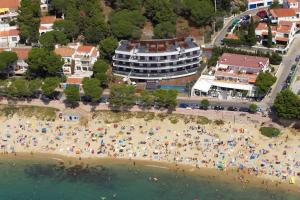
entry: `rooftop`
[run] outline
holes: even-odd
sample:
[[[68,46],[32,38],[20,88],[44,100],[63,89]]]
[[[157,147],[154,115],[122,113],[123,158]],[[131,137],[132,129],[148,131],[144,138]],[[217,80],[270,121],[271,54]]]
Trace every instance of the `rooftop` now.
[[[0,0],[0,8],[7,8],[17,10],[20,4],[20,0]]]
[[[68,77],[66,83],[69,84],[75,84],[80,85],[82,83],[83,79],[82,77]]]
[[[271,9],[270,12],[273,17],[289,17],[296,16],[296,13],[294,9],[290,8],[277,8],[275,9]]]
[[[11,29],[11,30],[4,31],[0,31],[0,37],[17,36],[19,35],[19,30],[15,29]]]
[[[45,16],[40,18],[40,23],[43,24],[52,24],[57,21],[62,20],[61,18],[56,18],[56,16]]]
[[[28,57],[29,53],[31,50],[31,48],[12,48],[11,51],[15,52],[20,60],[26,60]]]
[[[75,50],[71,48],[67,47],[57,47],[59,48],[55,48],[55,53],[63,57],[72,57],[72,56],[75,52]]]
[[[224,53],[219,59],[218,63],[220,64],[227,65],[237,66],[253,68],[262,68],[262,66],[267,64],[269,60],[269,58],[263,57],[252,56],[236,54],[226,53]]]
[[[189,37],[185,38],[166,39],[152,40],[133,40],[127,41],[129,40],[124,40],[120,41],[120,45],[117,49],[118,51],[122,51],[129,52],[134,49],[139,53],[148,53],[169,52],[176,51],[179,49],[188,49],[198,47],[198,46],[193,40],[193,38]]]
[[[82,45],[78,47],[77,50],[79,52],[83,52],[90,53],[91,51],[94,47],[95,46]]]

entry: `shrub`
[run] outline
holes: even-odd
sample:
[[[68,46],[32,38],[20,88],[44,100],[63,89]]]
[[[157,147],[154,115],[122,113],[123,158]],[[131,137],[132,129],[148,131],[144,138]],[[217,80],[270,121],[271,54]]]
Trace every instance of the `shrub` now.
[[[280,130],[276,128],[272,127],[261,127],[260,130],[261,134],[267,137],[276,137],[280,134]]]

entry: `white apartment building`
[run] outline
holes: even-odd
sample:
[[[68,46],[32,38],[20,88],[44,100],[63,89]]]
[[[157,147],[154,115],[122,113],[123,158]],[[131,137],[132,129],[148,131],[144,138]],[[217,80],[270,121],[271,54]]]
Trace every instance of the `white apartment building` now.
[[[195,84],[192,88],[191,92],[191,96],[204,96],[209,95],[217,93],[219,94],[224,93],[228,96],[235,96],[238,92],[240,96],[243,94],[249,97],[254,97],[256,94],[256,89],[255,84],[257,76],[260,71],[269,71],[269,59],[264,57],[260,57],[243,55],[236,54],[224,53],[219,59],[215,68],[206,75],[202,75]]]
[[[286,46],[290,44],[293,40],[298,29],[295,22],[287,21],[281,21],[277,24],[279,25],[272,25],[271,28],[272,34],[272,38],[273,44],[280,44]],[[260,44],[267,41],[268,33],[268,25],[265,23],[259,23],[255,30],[256,36],[258,39]]]
[[[113,73],[117,76],[138,80],[152,80],[173,79],[192,75],[196,73],[199,67],[200,55],[201,53],[200,48],[190,36],[186,38],[169,39],[159,40],[142,40],[138,41],[134,40],[129,41],[125,40],[119,42],[119,47],[115,50],[115,54],[113,57]]]
[[[39,31],[40,35],[41,35],[47,32],[53,31],[53,27],[54,23],[55,22],[63,19],[59,18],[56,18],[55,16],[45,16],[40,18],[40,24]]]
[[[18,15],[17,11],[20,4],[20,0],[0,0],[0,24],[6,24],[16,19]]]
[[[49,4],[49,0],[40,0],[40,5],[41,13],[47,13],[48,11]]]
[[[16,47],[20,39],[19,34],[19,30],[15,27],[6,27],[8,28],[4,28],[0,29],[0,47],[3,48]]]
[[[266,7],[270,6],[273,2],[275,0],[248,0],[247,2],[247,6],[249,10],[254,9],[260,8],[262,7]],[[278,1],[281,5],[283,2],[283,0],[278,0]]]
[[[74,43],[70,43],[68,46],[62,47],[56,46],[55,51],[55,53],[61,56],[64,60],[64,65],[62,66],[64,74],[69,76],[84,77],[91,77],[93,73],[93,66],[94,64],[97,60],[99,56],[100,55],[98,50],[97,47],[93,46],[83,45],[78,43],[72,44]]]

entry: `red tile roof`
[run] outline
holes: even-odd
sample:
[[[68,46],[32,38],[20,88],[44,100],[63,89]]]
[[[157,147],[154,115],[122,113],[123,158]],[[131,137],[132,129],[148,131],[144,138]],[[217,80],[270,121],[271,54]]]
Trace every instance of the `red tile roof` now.
[[[226,53],[224,53],[219,59],[218,63],[221,64],[228,65],[245,67],[254,68],[262,68],[262,65],[266,65],[267,62],[268,64],[269,58],[263,57],[252,56],[236,54]]]
[[[235,34],[231,33],[230,33],[228,34],[227,34],[225,38],[227,39],[231,39],[236,40],[240,38]]]
[[[82,52],[87,52],[87,53],[91,52],[91,50],[95,47],[93,46],[81,45],[83,46],[79,46],[77,50],[77,51]]]
[[[43,24],[52,24],[57,21],[61,20],[63,19],[57,18],[54,16],[45,16],[40,18],[40,23]]]
[[[279,41],[288,42],[289,40],[289,38],[281,37],[276,37],[275,40]]]
[[[19,30],[15,29],[10,29],[12,30],[4,31],[0,31],[0,37],[17,36],[19,35]]]
[[[296,16],[296,13],[294,9],[290,8],[278,8],[276,9],[271,9],[270,12],[273,17],[289,17]]]
[[[55,49],[55,53],[63,57],[72,57],[73,53],[74,55],[75,50],[71,48],[67,47],[60,47]]]
[[[17,10],[20,4],[20,0],[0,0],[0,8],[7,8]]]
[[[69,84],[78,84],[78,85],[82,83],[83,79],[83,78],[72,77],[68,77],[66,83]]]
[[[31,49],[29,48],[12,48],[12,51],[16,53],[19,59],[24,60],[26,60],[28,57],[28,55]]]

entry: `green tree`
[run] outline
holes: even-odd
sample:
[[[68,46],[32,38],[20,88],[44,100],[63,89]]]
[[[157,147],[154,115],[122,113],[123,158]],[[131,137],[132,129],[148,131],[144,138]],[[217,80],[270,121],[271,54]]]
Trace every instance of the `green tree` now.
[[[289,119],[300,119],[300,101],[299,97],[290,90],[288,89],[284,89],[286,90],[283,90],[277,94],[274,104],[274,107],[278,116],[282,118]]]
[[[190,19],[192,23],[198,26],[202,26],[203,25],[211,22],[213,18],[214,14],[214,9],[213,5],[211,1],[200,0],[184,0],[186,16]]]
[[[49,32],[48,32],[41,35],[39,40],[42,46],[43,47],[49,50],[49,51],[54,50],[56,44],[65,45],[69,42],[69,41],[64,33],[60,31],[54,30]]]
[[[93,76],[100,81],[100,85],[104,87],[106,87],[108,85],[109,77],[106,73],[98,73]]]
[[[257,111],[258,106],[255,104],[251,104],[250,103],[249,108],[250,113],[256,113]]]
[[[115,0],[115,1],[113,0],[113,3],[116,8],[119,9],[137,10],[141,9],[142,4],[142,0]]]
[[[93,66],[93,73],[95,74],[102,73],[106,73],[109,68],[109,66],[108,62],[102,59],[100,59],[96,61]]]
[[[145,15],[156,24],[164,22],[168,22],[173,23],[175,24],[176,20],[176,15],[173,10],[172,7],[170,0],[146,0],[144,1]]]
[[[90,98],[92,102],[95,102],[100,99],[101,96],[103,91],[101,87],[100,86],[100,81],[98,79],[94,78],[84,78],[83,81],[83,85],[84,95]]]
[[[143,107],[144,107],[148,108],[152,106],[154,102],[154,97],[152,93],[146,90],[143,90],[141,93],[140,97],[139,99]]]
[[[160,39],[174,38],[176,35],[176,25],[171,23],[172,22],[163,22],[159,24],[157,24],[154,28],[154,37]]]
[[[110,105],[114,108],[123,109],[123,108],[127,108],[133,105],[134,105],[136,97],[135,96],[135,88],[132,86],[131,86],[123,84],[119,85],[113,85],[111,88],[111,90],[109,100]]]
[[[270,64],[279,65],[282,61],[282,56],[281,56],[276,52],[275,52],[271,54],[270,59]]]
[[[11,82],[7,88],[7,94],[12,97],[26,97],[30,96],[29,86],[29,82],[27,80],[23,79],[18,79],[11,81]]]
[[[30,44],[33,42],[37,42],[39,37],[40,14],[40,1],[38,0],[22,0],[21,3],[19,10],[19,14],[17,18],[17,22],[20,32],[20,40],[21,42],[25,42]]]
[[[247,41],[249,46],[252,46],[256,44],[256,39],[255,30],[255,26],[252,16],[250,22],[250,23],[248,27]]]
[[[203,99],[201,102],[201,107],[205,110],[207,110],[210,104],[208,100],[207,99]]]
[[[162,107],[170,109],[174,109],[177,105],[177,98],[178,92],[175,90],[170,90],[156,89],[153,94],[155,98],[155,101],[159,107]]]
[[[45,78],[44,80],[41,88],[43,93],[44,94],[49,97],[52,97],[55,92],[56,89],[59,85],[60,81],[58,77],[47,77],[49,78]]]
[[[64,62],[61,57],[53,52],[43,48],[33,48],[29,53],[29,54],[27,62],[29,66],[27,72],[30,77],[42,77],[55,76],[59,75],[62,70],[62,66]]]
[[[66,103],[72,106],[73,107],[77,104],[80,99],[80,97],[79,88],[74,85],[69,85],[64,91],[64,93],[66,97]]]
[[[140,28],[144,25],[146,19],[145,18],[140,12],[135,10],[133,11],[126,10],[123,10],[115,12],[111,15],[110,21],[112,32],[117,38],[122,39],[136,38],[140,38],[141,32]]]
[[[9,66],[10,66],[17,61],[18,57],[17,59],[17,54],[15,52],[7,51],[2,51],[0,54],[0,72],[4,72],[9,73],[8,70]]]
[[[34,80],[30,80],[28,83],[28,88],[30,97],[31,96],[33,96],[39,92],[41,87],[41,83],[42,83],[40,79],[32,79]]]
[[[276,81],[276,77],[271,74],[267,72],[260,72],[258,76],[257,75],[256,83],[257,91],[259,95],[264,95],[268,92],[270,88]]]
[[[112,55],[113,56],[115,51],[118,46],[118,40],[115,38],[111,36],[109,37],[108,37],[101,41],[99,46],[100,52],[100,56],[105,59],[110,60],[112,59]]]
[[[267,47],[270,48],[273,46],[272,33],[271,27],[272,26],[268,25],[268,32],[267,43]]]
[[[67,38],[71,41],[75,39],[76,39],[79,34],[79,29],[74,21],[66,20],[62,20],[54,22],[53,28],[56,30],[61,31],[65,34]]]
[[[272,4],[270,5],[270,9],[279,8],[283,7],[280,5],[278,0],[274,0]]]

